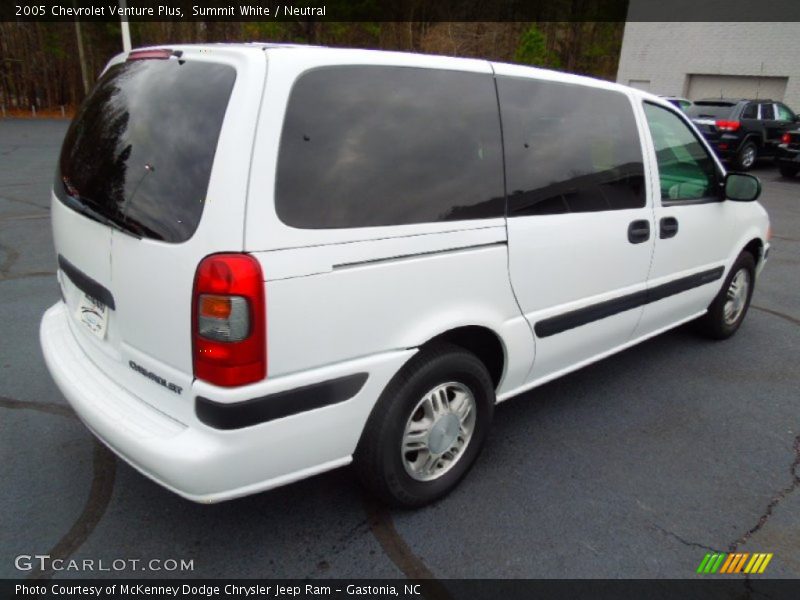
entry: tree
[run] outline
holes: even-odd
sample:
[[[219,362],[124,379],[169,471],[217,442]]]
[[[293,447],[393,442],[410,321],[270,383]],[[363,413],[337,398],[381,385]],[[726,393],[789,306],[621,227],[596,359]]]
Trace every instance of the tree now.
[[[564,16],[577,0],[553,0],[546,4],[548,21],[524,22],[492,22],[439,20],[443,13],[434,11],[426,0],[409,0],[407,15],[414,20],[390,22],[271,20],[261,22],[135,21],[130,24],[134,46],[165,45],[185,43],[255,41],[318,43],[324,45],[408,51],[469,57],[506,62],[513,61],[611,79],[615,76],[624,27],[622,22],[570,22]],[[64,105],[74,108],[84,98],[87,85],[91,86],[108,60],[121,51],[119,23],[115,22],[64,22],[59,23],[0,22],[0,104],[28,111],[33,103],[42,111]],[[373,4],[378,0],[353,0],[352,9]],[[343,4],[347,0],[331,0]]]
[[[537,26],[533,24],[525,30],[521,37],[515,52],[514,57],[515,61],[521,63],[553,68],[557,68],[561,65],[558,57],[547,49],[546,37]]]

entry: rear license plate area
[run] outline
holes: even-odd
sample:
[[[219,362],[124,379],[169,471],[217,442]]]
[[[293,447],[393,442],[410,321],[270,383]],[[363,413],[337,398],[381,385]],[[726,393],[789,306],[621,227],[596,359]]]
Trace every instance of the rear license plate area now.
[[[105,338],[108,325],[108,309],[106,305],[85,293],[81,293],[75,311],[75,316],[78,321],[87,328],[90,332],[101,340]]]

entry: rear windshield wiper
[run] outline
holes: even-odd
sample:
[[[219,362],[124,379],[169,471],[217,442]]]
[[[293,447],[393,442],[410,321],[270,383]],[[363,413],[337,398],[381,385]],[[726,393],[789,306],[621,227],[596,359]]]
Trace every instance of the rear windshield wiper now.
[[[164,238],[162,234],[146,226],[137,220],[120,212],[119,214],[122,224],[126,227],[138,237],[141,239],[144,235],[152,239],[159,240],[163,240]]]
[[[68,189],[68,193],[65,197],[69,200],[70,207],[91,219],[102,224],[109,226],[121,232],[141,240],[142,235],[131,228],[124,227],[121,223],[93,207],[90,204],[97,206],[97,203],[88,198],[76,194],[74,188]]]

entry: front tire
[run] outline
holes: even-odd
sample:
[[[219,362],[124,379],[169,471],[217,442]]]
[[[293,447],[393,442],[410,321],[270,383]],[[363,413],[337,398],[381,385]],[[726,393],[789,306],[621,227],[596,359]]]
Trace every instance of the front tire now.
[[[419,351],[391,381],[380,397],[370,416],[355,453],[355,465],[361,481],[371,492],[391,506],[418,507],[439,499],[451,491],[469,470],[480,452],[490,427],[495,401],[494,386],[485,365],[473,354],[454,344],[438,344]]]
[[[708,311],[699,321],[701,331],[710,338],[720,340],[727,339],[736,333],[744,319],[750,304],[755,282],[755,258],[748,252],[744,252],[739,255],[730,271],[719,293],[709,307]]]

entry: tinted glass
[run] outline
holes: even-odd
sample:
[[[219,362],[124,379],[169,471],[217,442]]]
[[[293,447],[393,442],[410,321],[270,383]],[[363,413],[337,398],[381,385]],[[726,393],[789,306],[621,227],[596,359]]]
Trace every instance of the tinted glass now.
[[[794,121],[796,116],[792,113],[790,109],[784,105],[780,104],[776,104],[775,106],[777,110],[777,119],[784,121]]]
[[[68,130],[63,145],[54,188],[61,201],[78,209],[88,209],[142,236],[170,242],[186,241],[194,233],[200,220],[220,130],[236,75],[235,69],[225,65],[168,59],[131,61],[112,66],[99,81]]]
[[[276,181],[276,210],[280,219],[290,226],[305,228],[353,228],[494,217],[504,215],[504,199],[499,119],[492,77],[486,74],[412,68],[373,66],[346,66],[317,69],[301,76],[292,88],[282,131]]]
[[[645,206],[645,193],[641,147],[632,108],[627,97],[620,93],[588,87],[536,80],[501,77],[497,79],[506,152],[507,186],[509,197],[509,216],[536,215],[635,208]]]
[[[713,160],[686,123],[675,114],[661,107],[649,104],[644,104],[645,112],[655,148],[660,178],[661,196],[663,200],[693,200],[718,196],[716,187],[717,179],[716,167]]]
[[[758,118],[758,105],[754,103],[749,103],[744,109],[742,113],[742,118],[753,119]]]
[[[709,101],[698,101],[688,108],[686,112],[691,118],[703,118],[720,119],[724,120],[732,117],[734,111],[735,105],[730,103]]]
[[[770,104],[761,104],[760,107],[760,118],[763,120],[775,120],[775,112],[774,105]]]

